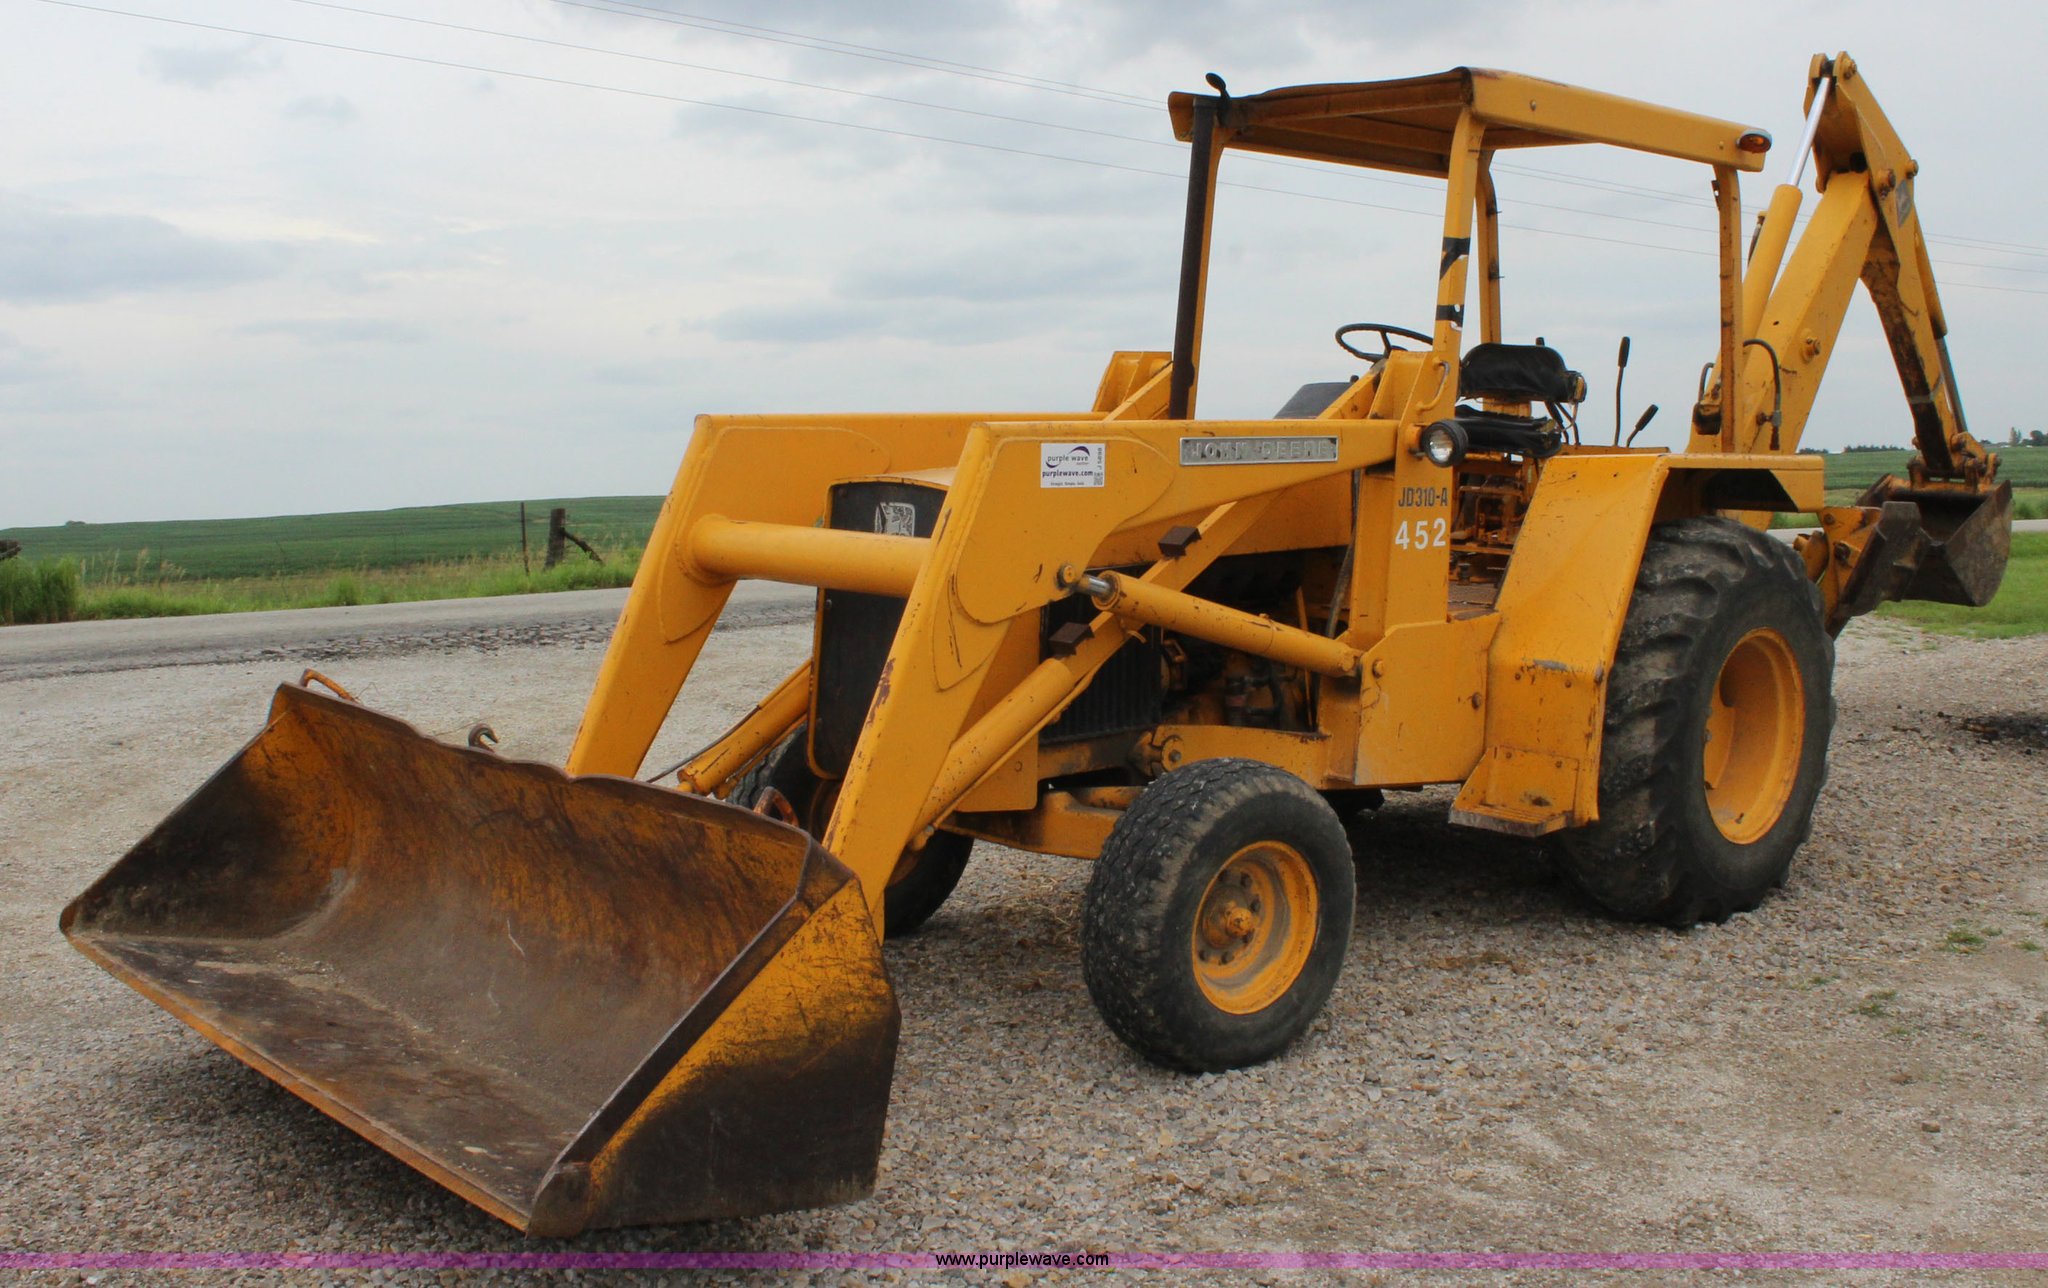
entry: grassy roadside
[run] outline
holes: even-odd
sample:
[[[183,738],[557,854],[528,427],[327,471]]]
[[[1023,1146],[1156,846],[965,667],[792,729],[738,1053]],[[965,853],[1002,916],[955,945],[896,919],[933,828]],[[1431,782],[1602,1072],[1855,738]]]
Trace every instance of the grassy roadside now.
[[[11,557],[0,561],[0,625],[29,624],[72,620],[76,616],[80,590],[78,568],[74,562],[62,559],[33,561]]]
[[[629,586],[638,556],[609,556],[602,566],[580,558],[575,562],[527,574],[516,556],[445,561],[391,569],[362,568],[335,573],[220,579],[116,579],[88,581],[82,589],[76,616],[80,619],[169,616],[405,602]]]
[[[183,616],[252,611],[375,604],[629,586],[638,562],[638,553],[609,555],[602,566],[579,557],[577,561],[527,574],[518,557],[475,558],[385,569],[363,568],[323,574],[308,573],[263,577],[198,579],[150,572],[83,577],[73,560],[0,561],[0,626],[81,620]]]
[[[26,558],[74,560],[87,584],[119,575],[137,579],[243,580],[401,568],[517,557],[521,546],[520,501],[511,501],[237,519],[91,523],[0,529],[0,538],[18,541]],[[569,529],[593,543],[612,562],[614,552],[637,552],[644,546],[663,499],[658,496],[528,500],[526,535],[535,567],[541,564],[550,507],[566,508]]]
[[[0,562],[0,625],[91,619],[172,616],[473,597],[628,586],[661,503],[661,497],[599,497],[526,503],[528,559],[520,557],[519,501],[263,518],[64,525],[0,530],[0,536],[20,542],[25,557]],[[568,528],[595,546],[605,562],[597,564],[572,546],[560,567],[542,571],[549,509],[557,504],[569,510]]]

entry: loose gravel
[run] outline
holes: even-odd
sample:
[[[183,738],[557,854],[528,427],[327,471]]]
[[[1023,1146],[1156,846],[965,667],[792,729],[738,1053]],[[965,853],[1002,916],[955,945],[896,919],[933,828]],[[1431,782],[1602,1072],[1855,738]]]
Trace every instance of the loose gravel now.
[[[875,1196],[843,1208],[685,1227],[602,1232],[565,1245],[588,1250],[2048,1250],[2048,1151],[2042,1148],[2048,1021],[2048,749],[2027,731],[2048,727],[2048,640],[1961,641],[1863,621],[1842,640],[1831,782],[1788,887],[1756,912],[1684,933],[1615,923],[1594,912],[1554,875],[1540,847],[1448,827],[1444,791],[1399,795],[1351,828],[1359,862],[1359,917],[1348,966],[1316,1031],[1271,1065],[1213,1077],[1171,1075],[1137,1061],[1096,1020],[1080,980],[1076,921],[1087,865],[980,846],[956,895],[921,934],[887,950],[905,1020],[887,1144]],[[270,688],[314,660],[368,702],[448,738],[487,718],[511,755],[560,761],[601,653],[601,634],[565,627],[529,644],[516,624],[488,634],[340,652],[33,677],[0,671],[0,980],[0,1250],[524,1250],[565,1246],[527,1241],[294,1100],[84,961],[56,933],[57,911],[254,731]],[[650,764],[675,759],[735,717],[808,648],[808,625],[770,622],[719,634]],[[1440,1275],[1431,1282],[1576,1282],[1577,1275]],[[1854,1283],[1910,1283],[1925,1275],[1870,1271]],[[1286,1272],[1262,1282],[1325,1282],[1340,1276]],[[384,1282],[404,1275],[342,1273],[333,1282]],[[1959,1273],[1946,1282],[2021,1282]],[[187,1279],[258,1282],[255,1273]]]

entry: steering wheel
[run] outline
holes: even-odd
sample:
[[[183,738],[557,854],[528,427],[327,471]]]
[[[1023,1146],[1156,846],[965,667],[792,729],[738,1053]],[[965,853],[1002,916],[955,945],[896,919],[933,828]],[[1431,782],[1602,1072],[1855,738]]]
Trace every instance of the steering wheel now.
[[[1399,336],[1431,346],[1435,339],[1430,335],[1403,327],[1377,322],[1359,322],[1338,327],[1334,337],[1340,347],[1353,356],[1368,362],[1382,361],[1395,350],[1390,337]],[[1346,337],[1357,332],[1377,333],[1382,343],[1382,351],[1375,353],[1364,352],[1349,344]]]

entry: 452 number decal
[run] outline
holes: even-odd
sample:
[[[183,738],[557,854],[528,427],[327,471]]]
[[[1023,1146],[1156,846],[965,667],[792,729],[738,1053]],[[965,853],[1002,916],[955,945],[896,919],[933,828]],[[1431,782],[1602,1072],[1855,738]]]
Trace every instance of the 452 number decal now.
[[[1396,525],[1393,544],[1402,550],[1426,550],[1447,545],[1448,532],[1447,518],[1437,517],[1433,519],[1424,518],[1401,522]]]

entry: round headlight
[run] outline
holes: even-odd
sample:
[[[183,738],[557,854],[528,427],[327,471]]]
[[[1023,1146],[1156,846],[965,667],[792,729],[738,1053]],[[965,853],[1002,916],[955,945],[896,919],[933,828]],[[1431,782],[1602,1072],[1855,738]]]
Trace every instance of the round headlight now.
[[[1464,459],[1469,443],[1468,437],[1462,426],[1451,420],[1443,420],[1433,423],[1422,431],[1418,446],[1420,455],[1439,467],[1453,467]]]

